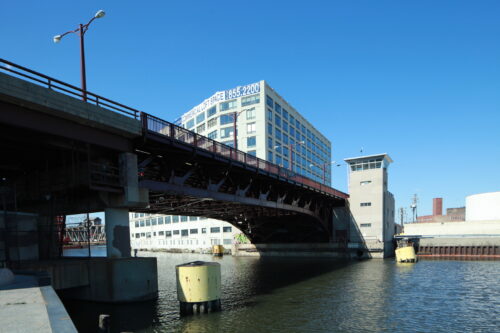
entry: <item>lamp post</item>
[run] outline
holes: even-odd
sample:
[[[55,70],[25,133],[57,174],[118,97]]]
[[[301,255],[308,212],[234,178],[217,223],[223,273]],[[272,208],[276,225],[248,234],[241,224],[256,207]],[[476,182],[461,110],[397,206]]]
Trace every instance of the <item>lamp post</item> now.
[[[233,118],[233,141],[234,149],[237,150],[237,119],[240,114],[247,110],[242,110],[238,112],[236,111],[231,114]]]
[[[306,143],[303,141],[299,141],[301,142],[292,143],[288,144],[288,145],[290,152],[290,169],[293,173],[293,147],[297,145],[302,145]],[[283,146],[279,145],[276,145],[274,148],[276,149]]]
[[[53,39],[54,43],[59,43],[64,36],[70,33],[74,33],[80,36],[80,56],[81,78],[81,83],[83,92],[82,98],[85,102],[87,100],[86,83],[85,55],[84,48],[84,36],[87,31],[90,24],[96,19],[101,18],[105,16],[105,12],[103,10],[99,10],[90,21],[86,24],[79,24],[79,27],[77,29],[63,33],[64,34],[54,36]]]
[[[321,166],[323,173],[323,184],[326,185],[326,166],[328,166],[336,163],[336,161],[330,161],[332,162],[323,163]],[[318,168],[320,167],[314,164],[313,164],[308,165],[312,168],[314,166],[318,167]],[[338,166],[340,166],[340,164],[335,165]]]

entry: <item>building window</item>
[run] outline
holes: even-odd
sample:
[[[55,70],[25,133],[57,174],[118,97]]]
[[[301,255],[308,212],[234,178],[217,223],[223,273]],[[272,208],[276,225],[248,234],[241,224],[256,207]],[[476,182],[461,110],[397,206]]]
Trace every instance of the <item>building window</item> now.
[[[139,227],[139,221],[135,221],[134,225],[135,225],[136,228]]]
[[[196,132],[198,133],[201,133],[205,131],[205,125],[204,123],[200,125],[196,128]]]
[[[219,117],[220,121],[220,125],[224,125],[229,124],[234,122],[234,115],[230,114],[225,114],[227,115],[222,115]]]
[[[371,202],[362,202],[364,203],[360,203],[361,208],[362,207],[366,207],[371,206]]]
[[[283,122],[283,127],[282,127],[284,132],[288,132],[288,123],[284,121]]]
[[[184,229],[182,230],[181,231],[181,236],[184,237],[188,236],[189,232],[188,229]]]
[[[173,223],[178,223],[179,221],[179,216],[172,216],[172,219]]]
[[[277,140],[281,140],[282,139],[281,130],[280,131],[277,127],[276,129],[275,137]]]
[[[164,224],[164,217],[159,217],[160,218],[157,218],[159,226],[160,225]]]
[[[189,230],[190,234],[198,234],[198,229],[196,228],[192,229]]]
[[[186,127],[186,128],[190,129],[194,127],[195,123],[194,122],[194,117],[192,120],[191,118],[188,122],[187,120]]]
[[[256,113],[255,108],[250,109],[252,110],[247,110],[246,113],[246,119],[248,120],[252,120],[256,118]]]
[[[272,98],[267,95],[266,96],[266,103],[269,107],[273,108],[274,106],[274,102]]]
[[[256,132],[256,123],[254,122],[252,123],[248,123],[247,126],[247,134],[252,134]]]
[[[189,221],[197,221],[198,219],[198,217],[194,216],[190,216],[189,219]]]
[[[371,227],[371,223],[362,223],[361,222],[360,227]]]
[[[246,106],[259,103],[260,101],[260,96],[259,94],[255,94],[257,95],[247,96],[242,98],[241,100],[241,104],[242,106]]]
[[[151,219],[151,225],[157,225],[157,220],[158,219],[155,218]]]
[[[170,224],[171,222],[171,216],[165,216],[165,224]]]
[[[199,114],[196,117],[196,123],[199,124],[205,120],[205,113],[203,112]]]
[[[232,227],[230,226],[225,226],[227,227],[223,227],[223,232],[232,232]]]
[[[216,106],[215,106],[211,107],[211,108],[207,110],[207,118],[209,118],[214,115],[216,114]]]
[[[270,151],[268,151],[268,161],[272,163],[273,163],[273,153]]]
[[[256,158],[256,150],[250,150],[246,153],[252,156],[255,156]]]
[[[360,184],[362,186],[367,185],[371,183],[371,181],[361,181]]]
[[[173,235],[179,235],[179,230],[173,230]]]
[[[275,115],[275,123],[277,127],[281,127],[281,117],[280,117],[277,115]]]
[[[211,227],[210,229],[210,233],[220,233],[220,227]]]
[[[230,147],[234,148],[234,140],[230,141],[223,141],[222,143]]]
[[[213,131],[209,133],[208,132],[208,136],[207,134],[208,138],[213,139],[217,139],[217,130]]]
[[[267,117],[269,121],[272,121],[273,119],[273,113],[271,109],[267,109]]]
[[[220,138],[227,138],[233,135],[233,127],[228,127],[220,129]]]
[[[268,123],[268,134],[271,135],[272,135],[273,131],[273,125],[270,123]]]
[[[223,111],[224,111],[236,108],[237,107],[237,103],[236,100],[231,100],[233,101],[229,101],[221,103],[220,104],[220,110]]]
[[[213,127],[217,125],[217,117],[213,118],[209,120],[208,120],[207,124],[207,128],[209,128]]]
[[[273,149],[273,139],[270,137],[269,136],[267,141],[268,145],[268,149]]]
[[[146,222],[146,226],[150,226],[151,224],[151,223],[150,219],[147,219]]]
[[[224,245],[228,245],[232,244],[232,240],[230,239],[224,239],[223,242]]]
[[[206,228],[202,228],[201,231],[202,234],[204,234],[208,231],[207,230]]]
[[[172,232],[170,231],[165,231],[165,237],[171,237],[172,236]]]
[[[188,217],[186,216],[181,216],[181,222],[187,222],[188,221]]]
[[[283,111],[282,115],[284,119],[288,120],[288,115],[289,115],[287,110],[283,109]]]
[[[281,108],[280,104],[276,103],[275,104],[274,108],[277,113],[280,114],[281,114]]]
[[[247,140],[247,147],[255,147],[256,145],[256,137],[254,136],[250,137],[248,137]]]
[[[158,236],[164,236],[164,231],[159,231],[158,234]]]

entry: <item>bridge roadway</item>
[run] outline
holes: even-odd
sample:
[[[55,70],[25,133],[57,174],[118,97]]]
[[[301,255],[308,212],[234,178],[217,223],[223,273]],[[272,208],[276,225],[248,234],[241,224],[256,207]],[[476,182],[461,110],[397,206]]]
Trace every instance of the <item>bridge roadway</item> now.
[[[238,227],[255,243],[295,243],[335,241],[337,233],[332,221],[332,208],[345,206],[346,194],[280,167],[207,138],[151,115],[88,92],[86,102],[81,100],[82,92],[79,88],[7,61],[0,59],[0,145],[3,157],[0,163],[5,209],[39,214],[47,218],[46,228],[48,233],[54,233],[53,220],[57,215],[102,211],[112,208],[141,212],[212,217],[227,221]],[[50,235],[48,243],[58,240]],[[117,233],[105,228],[108,235]],[[121,229],[118,233],[126,234],[127,230]]]

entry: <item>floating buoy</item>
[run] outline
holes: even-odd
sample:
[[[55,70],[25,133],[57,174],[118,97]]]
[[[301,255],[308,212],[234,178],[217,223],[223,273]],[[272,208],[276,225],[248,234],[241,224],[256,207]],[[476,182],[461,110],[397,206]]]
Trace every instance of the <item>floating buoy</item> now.
[[[213,245],[212,248],[212,252],[213,256],[223,256],[224,252],[224,247],[221,245]]]
[[[219,263],[211,262],[196,261],[176,266],[177,288],[177,294],[180,305],[180,315],[189,315],[195,313],[204,313],[220,311],[221,307],[220,296],[221,298],[221,272]]]

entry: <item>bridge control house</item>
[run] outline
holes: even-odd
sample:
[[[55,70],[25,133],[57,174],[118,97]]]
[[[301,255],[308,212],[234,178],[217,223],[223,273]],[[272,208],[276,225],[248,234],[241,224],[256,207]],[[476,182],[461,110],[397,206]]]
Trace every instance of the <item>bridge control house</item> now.
[[[184,114],[177,120],[177,124],[199,134],[278,165],[326,185],[331,186],[331,142],[311,124],[291,105],[264,81],[261,81],[231,89],[217,92]],[[167,216],[130,213],[131,246],[136,249],[179,249],[195,251],[202,250],[216,244],[222,244],[228,247],[234,242],[235,236],[240,231],[230,224],[217,220],[183,216]]]

